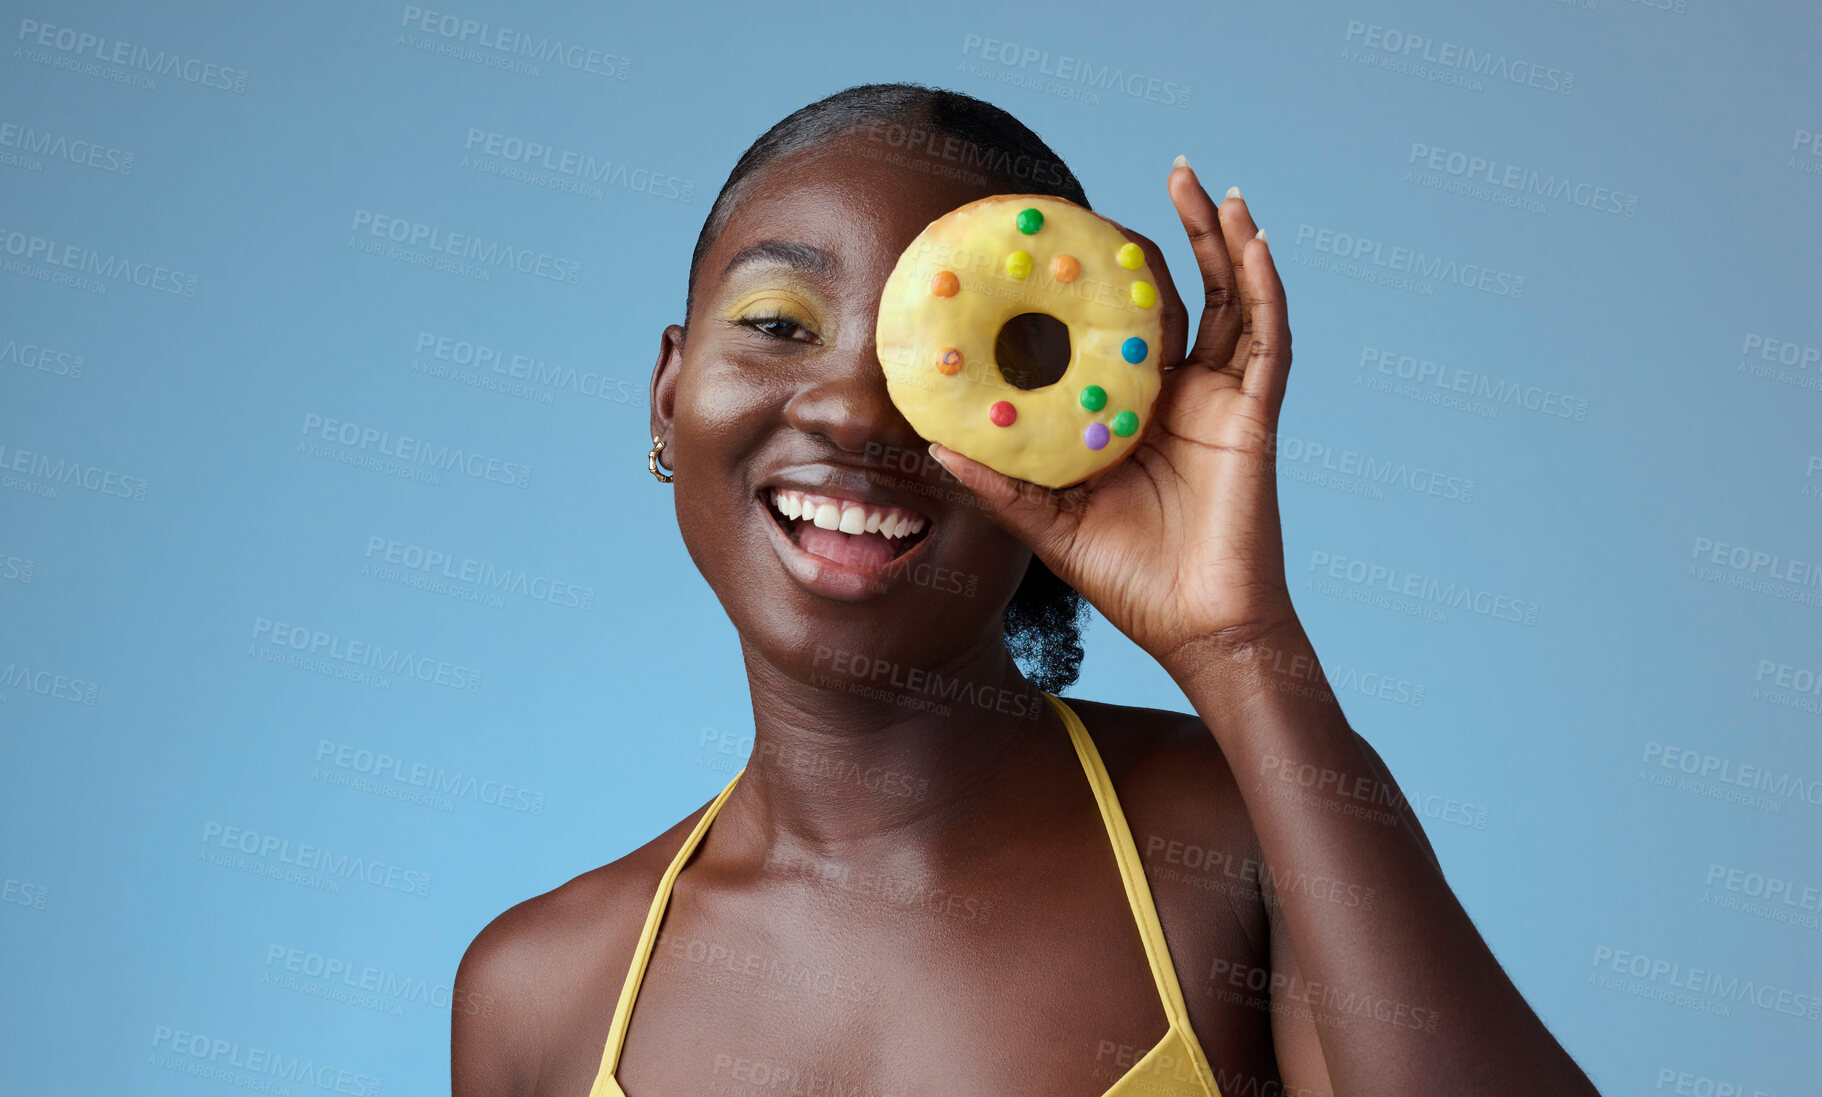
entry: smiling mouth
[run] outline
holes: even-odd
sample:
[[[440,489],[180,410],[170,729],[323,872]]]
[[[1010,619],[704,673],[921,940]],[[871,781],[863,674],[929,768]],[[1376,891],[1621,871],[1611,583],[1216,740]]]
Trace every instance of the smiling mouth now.
[[[933,526],[925,516],[899,506],[878,504],[786,488],[765,488],[759,494],[761,503],[793,543],[805,552],[848,567],[867,569],[882,567],[901,556],[928,536]]]

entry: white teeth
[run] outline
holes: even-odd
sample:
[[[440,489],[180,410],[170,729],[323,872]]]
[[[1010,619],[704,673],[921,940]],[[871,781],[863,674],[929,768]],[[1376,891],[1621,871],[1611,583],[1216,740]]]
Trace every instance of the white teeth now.
[[[898,539],[920,531],[926,526],[926,519],[890,508],[873,508],[863,504],[840,500],[827,502],[829,497],[812,495],[791,489],[774,489],[771,498],[773,507],[788,519],[806,519],[822,529],[836,530],[853,535],[876,532],[890,539]]]

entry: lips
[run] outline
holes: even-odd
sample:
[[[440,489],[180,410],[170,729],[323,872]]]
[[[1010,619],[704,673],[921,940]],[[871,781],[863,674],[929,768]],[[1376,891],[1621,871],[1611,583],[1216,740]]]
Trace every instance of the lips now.
[[[879,570],[920,543],[930,526],[928,518],[908,507],[791,488],[762,488],[761,495],[776,521],[796,546],[815,556],[849,568],[865,571]]]

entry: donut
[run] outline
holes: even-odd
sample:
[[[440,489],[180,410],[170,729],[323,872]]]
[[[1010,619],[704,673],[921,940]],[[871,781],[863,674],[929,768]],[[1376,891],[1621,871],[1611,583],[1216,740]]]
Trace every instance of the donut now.
[[[918,434],[1001,472],[1051,489],[1074,485],[1109,470],[1130,454],[1143,436],[1162,388],[1163,329],[1157,284],[1142,251],[1115,224],[1068,200],[1046,195],[997,195],[961,206],[930,223],[901,255],[884,288],[877,316],[876,347],[891,399]]]

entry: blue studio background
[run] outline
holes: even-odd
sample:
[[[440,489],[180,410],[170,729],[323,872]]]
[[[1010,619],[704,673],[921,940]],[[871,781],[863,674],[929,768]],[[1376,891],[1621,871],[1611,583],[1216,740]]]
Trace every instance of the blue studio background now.
[[[1183,152],[1213,192],[1241,185],[1285,275],[1297,347],[1279,457],[1287,558],[1300,612],[1355,725],[1379,748],[1420,810],[1454,887],[1517,984],[1606,1094],[1814,1093],[1822,1043],[1822,418],[1822,137],[1817,6],[1661,0],[1154,5],[1114,19],[1105,3],[998,10],[939,0],[902,13],[777,3],[753,13],[675,5],[9,3],[0,76],[0,979],[11,1092],[209,1094],[261,1081],[231,1066],[203,1077],[176,1033],[314,1059],[403,1095],[446,1089],[450,982],[464,946],[500,910],[640,845],[712,796],[738,764],[752,720],[735,635],[678,539],[670,494],[647,475],[647,385],[662,325],[680,319],[689,254],[712,199],[745,145],[790,110],[853,83],[907,78],[988,97],[1040,132],[1080,176],[1097,208],[1160,241],[1190,297],[1196,273],[1162,181]],[[1099,619],[1075,696],[1186,709],[1164,672]],[[292,645],[315,636],[406,651],[434,674],[378,674]],[[446,262],[424,242],[461,234],[535,255],[531,270]],[[1463,586],[1519,614],[1444,606],[1391,591],[1409,574]],[[480,455],[469,473],[386,456],[414,443]],[[496,48],[501,30],[567,47],[542,63]],[[299,867],[325,849],[378,867],[353,876]],[[481,570],[538,580],[497,592]]]

